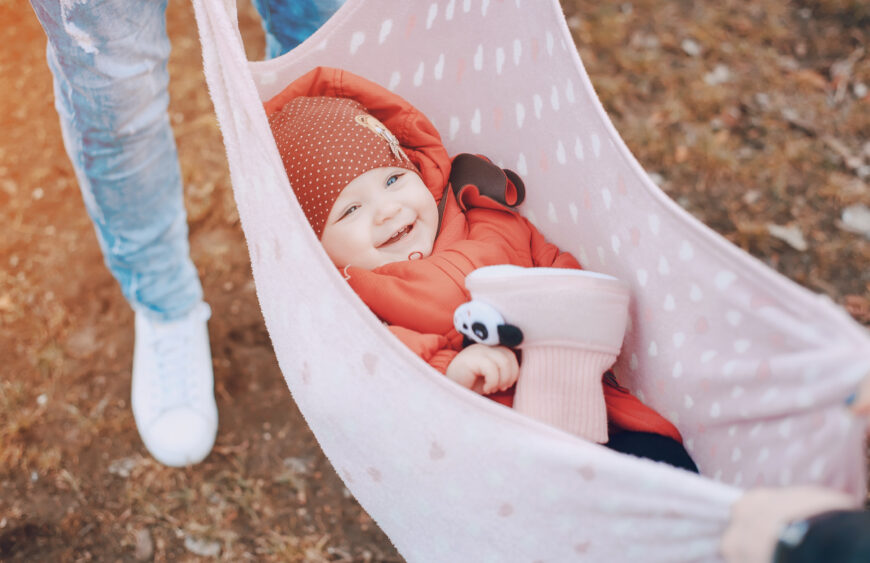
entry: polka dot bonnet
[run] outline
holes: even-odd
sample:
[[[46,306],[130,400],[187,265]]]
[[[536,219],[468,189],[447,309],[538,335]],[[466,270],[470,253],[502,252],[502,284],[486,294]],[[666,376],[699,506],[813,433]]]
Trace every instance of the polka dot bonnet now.
[[[336,199],[347,184],[360,175],[375,168],[393,166],[419,172],[401,148],[396,137],[358,102],[347,98],[327,97],[296,97],[269,117],[270,125],[291,185],[310,224],[319,238],[322,234],[326,220]]]

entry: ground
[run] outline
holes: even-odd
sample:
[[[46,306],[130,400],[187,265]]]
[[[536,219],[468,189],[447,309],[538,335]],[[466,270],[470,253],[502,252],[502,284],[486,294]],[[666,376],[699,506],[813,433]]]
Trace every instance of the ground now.
[[[170,113],[181,157],[193,255],[214,314],[210,324],[221,427],[215,451],[203,464],[182,470],[163,468],[147,455],[138,437],[129,407],[133,316],[105,267],[61,142],[44,55],[44,37],[29,6],[19,0],[0,0],[0,84],[0,265],[0,561],[133,560],[400,561],[386,537],[345,490],[293,404],[275,360],[255,296],[247,253],[230,189],[223,148],[202,77],[199,47],[190,4],[182,0],[169,1],[168,24],[172,40]],[[870,325],[870,210],[870,59],[862,46],[870,44],[870,9],[862,0],[612,2],[564,0],[563,5],[581,56],[609,113],[635,155],[671,198],[725,237],[811,290],[829,295],[860,323]],[[263,44],[255,13],[244,1],[239,4],[250,59],[262,57]]]

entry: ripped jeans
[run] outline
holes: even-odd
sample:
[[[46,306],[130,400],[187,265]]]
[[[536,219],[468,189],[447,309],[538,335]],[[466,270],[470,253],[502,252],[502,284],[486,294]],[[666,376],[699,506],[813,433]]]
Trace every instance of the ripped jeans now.
[[[48,39],[47,60],[54,78],[55,107],[59,114],[64,144],[75,171],[88,214],[92,219],[106,263],[132,307],[162,321],[182,317],[202,299],[202,285],[189,253],[188,234],[179,163],[167,110],[169,100],[167,63],[170,50],[165,14],[167,0],[30,0]],[[343,0],[254,0],[266,31],[268,56],[276,56],[288,51],[312,33],[342,4]]]

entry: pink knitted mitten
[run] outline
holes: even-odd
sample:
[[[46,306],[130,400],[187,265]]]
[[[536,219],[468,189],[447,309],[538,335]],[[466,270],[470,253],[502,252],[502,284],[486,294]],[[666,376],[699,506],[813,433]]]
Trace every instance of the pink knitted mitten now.
[[[513,405],[517,411],[595,442],[602,443],[608,441],[607,416],[602,383],[603,373],[613,365],[622,345],[628,315],[629,293],[627,285],[610,276],[587,271],[550,268],[526,268],[505,265],[480,268],[468,275],[465,282],[473,300],[485,303],[501,313],[506,323],[519,327],[523,332],[522,362]]]

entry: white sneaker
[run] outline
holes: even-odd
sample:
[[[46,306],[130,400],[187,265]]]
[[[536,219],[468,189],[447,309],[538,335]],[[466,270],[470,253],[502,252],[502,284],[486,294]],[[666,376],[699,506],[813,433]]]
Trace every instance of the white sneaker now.
[[[137,311],[135,318],[135,342],[132,383],[132,409],[139,433],[148,451],[163,465],[178,467],[198,463],[204,459],[211,450],[217,434],[218,414],[214,394],[213,373],[207,326],[211,311],[207,304],[201,303],[183,318],[167,322],[156,321]]]

